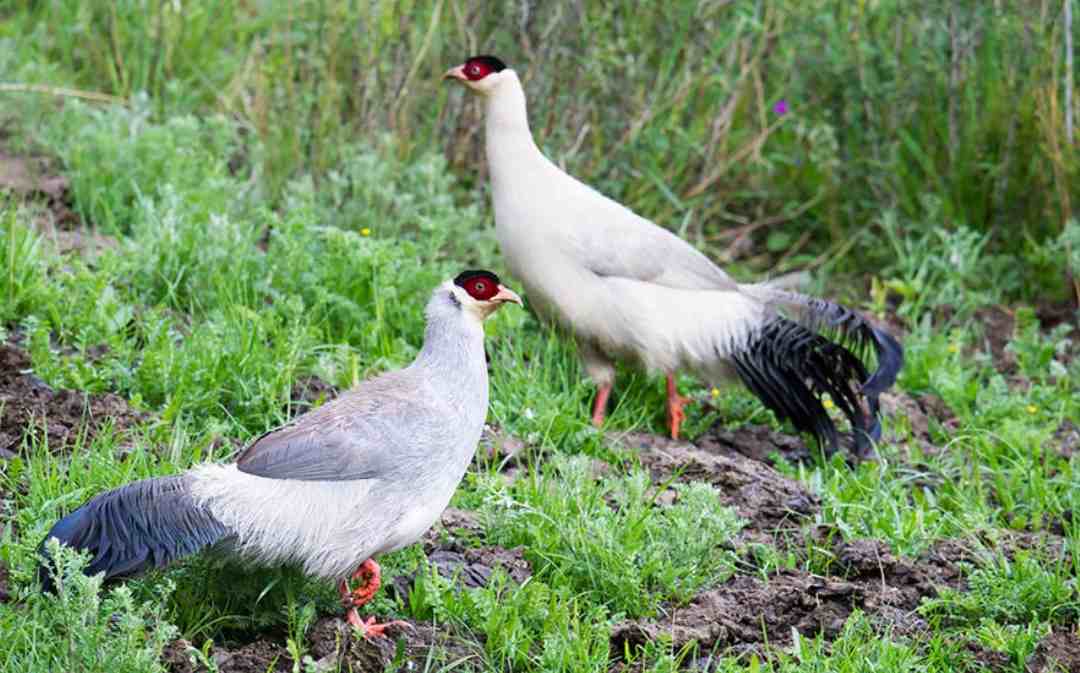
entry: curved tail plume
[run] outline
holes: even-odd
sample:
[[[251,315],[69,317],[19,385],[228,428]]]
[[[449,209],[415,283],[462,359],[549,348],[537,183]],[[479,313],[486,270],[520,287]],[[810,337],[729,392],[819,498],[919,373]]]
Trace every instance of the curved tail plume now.
[[[790,419],[797,429],[814,434],[821,443],[832,451],[838,447],[837,431],[822,402],[825,393],[852,424],[857,455],[865,456],[871,453],[870,440],[880,438],[879,396],[894,383],[903,363],[903,348],[895,338],[872,325],[857,313],[835,303],[761,285],[745,287],[751,294],[770,304],[793,309],[791,319],[777,315],[756,331],[743,349],[733,355],[736,370],[745,384],[782,419]],[[877,368],[871,375],[863,361],[872,349],[877,361]],[[867,400],[865,411],[859,399],[860,394]]]
[[[103,571],[106,579],[134,575],[154,567],[161,567],[178,558],[189,555],[217,542],[226,536],[229,531],[206,509],[196,504],[189,491],[190,478],[184,476],[172,476],[138,481],[96,496],[56,523],[38,549],[41,563],[38,569],[38,576],[44,590],[52,592],[55,588],[48,554],[45,548],[47,540],[55,537],[64,545],[90,553],[92,557],[84,572],[89,576]]]

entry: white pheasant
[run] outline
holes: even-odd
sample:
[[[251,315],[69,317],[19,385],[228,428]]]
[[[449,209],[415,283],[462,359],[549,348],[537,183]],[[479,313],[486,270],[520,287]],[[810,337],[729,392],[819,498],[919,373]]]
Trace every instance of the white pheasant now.
[[[509,269],[523,284],[530,300],[542,316],[555,319],[575,335],[588,374],[598,386],[592,422],[601,425],[615,376],[615,361],[623,358],[667,377],[668,415],[672,437],[678,436],[685,400],[676,393],[674,373],[687,369],[711,380],[736,376],[782,419],[789,418],[797,429],[813,433],[830,451],[838,446],[837,431],[821,400],[826,393],[852,423],[858,456],[871,453],[869,439],[879,435],[878,395],[893,383],[902,364],[902,348],[895,339],[842,306],[763,284],[739,284],[691,245],[564,172],[538,150],[528,124],[525,93],[516,73],[495,56],[475,56],[444,74],[483,96],[486,116],[486,143],[497,237]],[[861,358],[874,349],[879,367],[871,376]]]

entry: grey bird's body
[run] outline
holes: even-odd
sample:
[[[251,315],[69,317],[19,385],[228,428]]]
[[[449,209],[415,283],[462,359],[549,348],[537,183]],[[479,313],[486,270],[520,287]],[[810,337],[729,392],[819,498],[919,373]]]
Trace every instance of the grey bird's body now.
[[[478,56],[447,72],[446,77],[458,80],[482,96],[485,112],[485,136],[497,238],[511,273],[524,285],[530,301],[541,315],[562,325],[575,336],[587,373],[599,387],[594,422],[599,423],[615,376],[615,361],[625,359],[650,371],[668,375],[669,414],[681,414],[681,402],[674,390],[673,373],[687,369],[714,381],[738,377],[772,409],[835,448],[837,435],[819,398],[827,392],[855,425],[860,443],[876,433],[877,421],[864,415],[858,396],[864,394],[872,416],[876,416],[877,394],[891,385],[902,362],[902,350],[896,341],[844,307],[781,289],[772,283],[739,284],[693,246],[566,173],[540,152],[529,129],[525,93],[516,73],[494,56]],[[879,369],[871,376],[858,356],[870,348],[878,355]],[[672,436],[678,435],[678,419],[672,418]],[[821,336],[834,331],[840,342]]]
[[[139,481],[95,498],[56,524],[47,536],[93,554],[87,573],[105,572],[106,578],[130,575],[209,546],[263,565],[298,564],[310,575],[342,581],[363,561],[415,542],[440,516],[469,465],[481,434],[488,406],[488,379],[482,321],[504,301],[521,301],[488,272],[467,272],[437,288],[426,308],[427,325],[422,349],[410,366],[370,379],[332,401],[255,440],[233,464],[202,464],[182,475]],[[41,581],[49,589],[52,580],[42,566]]]

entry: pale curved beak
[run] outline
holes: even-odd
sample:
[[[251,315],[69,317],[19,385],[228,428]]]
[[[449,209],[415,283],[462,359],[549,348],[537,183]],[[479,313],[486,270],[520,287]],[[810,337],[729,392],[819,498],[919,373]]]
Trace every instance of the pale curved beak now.
[[[491,302],[500,303],[504,303],[511,302],[523,307],[523,303],[519,295],[504,286],[500,284],[498,288],[498,292],[490,299]]]
[[[464,73],[464,65],[460,65],[447,70],[442,79],[452,79],[462,81],[467,81],[467,78]]]

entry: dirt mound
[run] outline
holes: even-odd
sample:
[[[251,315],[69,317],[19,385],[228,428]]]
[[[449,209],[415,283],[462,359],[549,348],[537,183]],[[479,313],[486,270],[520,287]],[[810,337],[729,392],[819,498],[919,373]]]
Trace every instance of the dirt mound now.
[[[812,457],[811,450],[799,436],[781,433],[763,425],[745,425],[731,431],[717,426],[696,440],[695,445],[710,452],[725,454],[736,453],[771,466],[775,465],[774,457],[778,456],[791,463],[807,461]]]
[[[9,573],[6,565],[2,562],[0,562],[0,603],[4,603],[11,600],[9,577]]]
[[[25,433],[30,432],[39,440],[46,440],[51,450],[59,450],[74,442],[83,431],[89,439],[111,422],[114,429],[120,430],[145,422],[150,418],[147,414],[133,410],[124,399],[112,393],[94,394],[63,389],[54,390],[30,372],[31,362],[28,354],[20,348],[9,343],[0,344],[0,451],[15,453],[19,451]]]
[[[1032,673],[1039,673],[1064,672],[1075,673],[1080,672],[1080,634],[1075,627],[1069,630],[1055,630],[1040,642],[1035,651],[1026,662],[1026,670]]]
[[[897,558],[878,540],[853,540],[836,545],[835,554],[842,576],[824,577],[797,570],[782,570],[764,579],[748,576],[735,577],[716,588],[701,593],[684,607],[670,607],[658,618],[622,621],[612,633],[613,652],[621,652],[625,644],[635,648],[664,635],[671,638],[675,650],[695,640],[702,652],[729,650],[764,652],[764,646],[781,647],[791,643],[793,629],[806,636],[836,637],[853,611],[857,609],[869,615],[872,620],[898,634],[913,635],[928,627],[915,610],[925,598],[936,596],[941,586],[962,589],[965,583],[958,564],[975,559],[969,549],[954,541],[942,541],[917,559]]]
[[[321,405],[337,397],[339,393],[337,387],[314,375],[297,378],[291,389],[289,408],[285,411],[293,416],[298,416],[308,411],[317,405]]]
[[[784,570],[764,580],[747,576],[735,577],[719,587],[700,594],[684,607],[670,609],[658,618],[626,621],[615,626],[611,639],[612,652],[623,652],[628,645],[632,651],[662,636],[669,637],[675,651],[694,640],[703,652],[733,648],[736,652],[757,649],[767,642],[777,647],[791,643],[791,630],[796,628],[802,635],[813,636],[821,633],[830,638],[837,636],[853,609],[865,607],[867,600],[867,593],[858,583],[813,576],[802,571]]]
[[[390,627],[387,631],[388,638],[358,639],[351,627],[340,617],[325,617],[317,621],[309,630],[305,638],[306,652],[304,659],[310,658],[314,671],[380,672],[389,669],[395,664],[405,664],[405,670],[415,670],[429,660],[465,661],[472,655],[459,640],[451,639],[448,629],[423,622],[413,623],[412,628]],[[263,673],[267,671],[293,671],[293,660],[284,646],[284,636],[274,640],[263,638],[238,646],[213,646],[209,657],[216,665],[219,673]],[[188,651],[191,643],[181,639],[169,643],[162,655],[162,662],[170,673],[202,673],[208,670],[205,666],[194,664]]]
[[[503,570],[510,579],[520,584],[532,576],[531,566],[523,555],[523,548],[505,549],[501,547],[488,547],[467,549],[462,552],[441,549],[428,554],[428,562],[436,568],[441,576],[455,580],[466,588],[476,588],[486,586],[496,568]]]
[[[698,446],[687,442],[641,433],[629,433],[617,438],[623,445],[636,450],[640,461],[658,484],[674,479],[685,482],[696,481],[708,483],[717,489],[719,499],[723,504],[734,508],[748,523],[744,532],[752,536],[762,534],[767,537],[799,527],[819,510],[819,499],[799,483],[782,475],[771,467],[732,448],[721,439],[711,439]],[[782,441],[771,437],[768,442]],[[745,449],[751,453],[757,449]]]
[[[921,445],[924,453],[931,455],[938,453],[940,449],[931,443],[931,421],[935,420],[948,430],[955,430],[959,424],[957,417],[942,398],[932,393],[914,395],[898,390],[884,392],[880,397],[882,415],[889,418],[907,418],[910,426],[912,438]]]
[[[234,649],[216,646],[212,648],[209,658],[221,673],[265,673],[269,671],[292,671],[292,660],[283,646],[267,640],[259,640]],[[184,640],[175,640],[167,646],[162,654],[162,661],[168,671],[175,673],[200,673],[210,670],[206,667],[195,663],[188,652],[189,642]]]
[[[1061,422],[1061,423],[1051,439],[1048,443],[1049,447],[1064,458],[1068,459],[1080,452],[1080,426],[1071,420],[1067,419]]]

